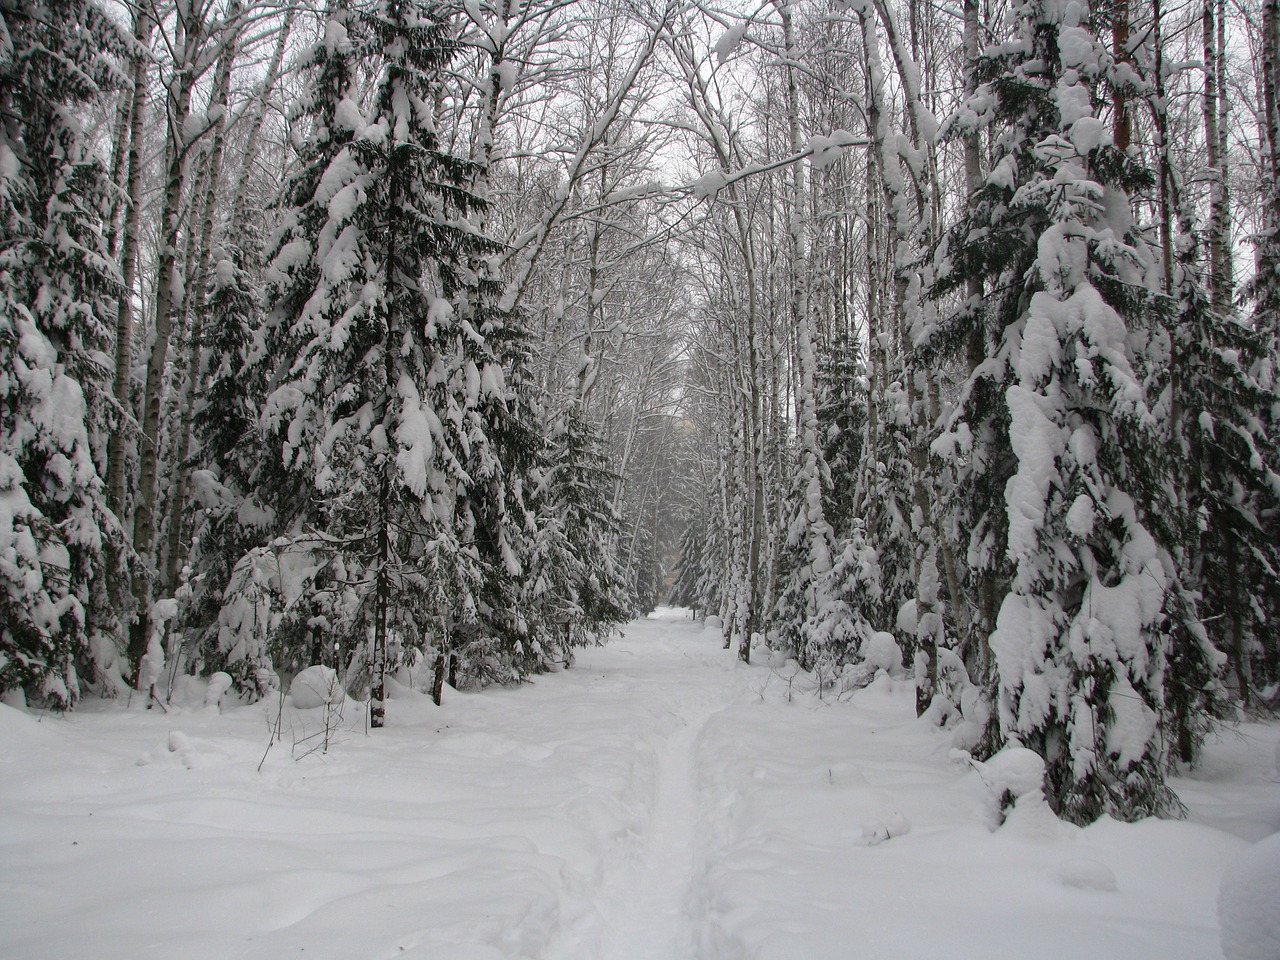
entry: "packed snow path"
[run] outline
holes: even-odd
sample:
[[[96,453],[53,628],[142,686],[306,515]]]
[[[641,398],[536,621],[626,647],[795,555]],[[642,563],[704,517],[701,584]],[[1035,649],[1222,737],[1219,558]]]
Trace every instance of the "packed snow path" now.
[[[883,676],[860,692],[821,691],[790,667],[739,663],[720,646],[718,633],[667,612],[627,627],[625,638],[581,652],[575,668],[511,689],[447,695],[442,709],[408,689],[390,703],[388,728],[366,735],[360,705],[348,704],[323,753],[324,712],[271,704],[204,708],[199,681],[177,690],[170,712],[90,702],[68,718],[28,716],[0,705],[0,960],[233,960],[417,958],[421,960],[1062,960],[1219,959],[1215,898],[1224,867],[1280,825],[1274,725],[1245,725],[1214,742],[1199,772],[1174,784],[1192,812],[1187,821],[1069,827],[1029,806],[995,829],[991,800],[977,773],[951,757],[950,735],[914,718],[911,684]],[[284,737],[262,756],[278,716]]]
[[[688,638],[668,625],[650,621],[632,626],[633,639],[645,644],[647,681],[653,686],[644,695],[662,704],[662,727],[675,724],[658,751],[652,804],[636,843],[636,855],[609,879],[601,905],[599,943],[573,938],[563,957],[585,960],[665,960],[697,956],[698,850],[700,833],[700,799],[697,779],[699,738],[711,717],[730,706],[742,680],[726,669],[726,654],[714,644],[689,645]],[[622,690],[620,696],[636,695],[634,691]]]

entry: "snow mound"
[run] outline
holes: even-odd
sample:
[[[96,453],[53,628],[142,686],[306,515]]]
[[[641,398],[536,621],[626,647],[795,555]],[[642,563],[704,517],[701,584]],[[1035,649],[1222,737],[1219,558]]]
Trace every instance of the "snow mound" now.
[[[229,674],[219,671],[205,678],[188,675],[177,676],[173,680],[171,689],[166,700],[170,705],[185,708],[209,708],[218,709],[223,698],[233,682]]]
[[[135,762],[136,766],[180,766],[190,770],[209,766],[226,759],[226,754],[203,741],[194,741],[181,731],[171,731],[166,741],[151,750],[141,754]]]
[[[892,634],[882,631],[873,633],[864,648],[865,661],[868,667],[877,670],[883,670],[892,676],[899,676],[902,671],[902,652]]]
[[[27,706],[25,694],[21,688],[10,688],[0,695],[0,705],[3,705],[23,713],[27,713]],[[1280,748],[1278,748],[1277,758],[1280,762]]]
[[[428,695],[417,690],[413,685],[398,677],[388,676],[385,681],[385,694],[388,699],[408,699],[421,698]]]
[[[294,678],[290,688],[290,698],[294,706],[299,709],[312,709],[343,701],[346,693],[335,672],[332,668],[319,665],[313,665],[299,672]]]
[[[1053,841],[1061,838],[1064,828],[1046,802],[1043,791],[1045,764],[1043,758],[1032,750],[1011,743],[984,763],[968,759],[986,786],[993,805],[993,822],[1007,836],[1015,836],[1033,842]],[[1012,807],[1005,811],[1009,796],[1013,798]],[[963,751],[955,751],[956,755],[967,756]]]
[[[205,706],[219,707],[223,696],[231,686],[233,681],[229,674],[220,671],[211,675],[208,679],[208,685],[205,697]]]
[[[896,812],[885,818],[865,821],[862,826],[862,838],[864,845],[873,846],[906,834],[910,832],[911,825],[907,818],[900,812]]]
[[[49,742],[56,739],[51,726],[44,724],[25,710],[5,704],[0,704],[0,757],[6,757],[11,751],[15,753],[33,744]]]
[[[1070,839],[1080,828],[1058,819],[1049,806],[1041,791],[1037,789],[1017,800],[1004,816],[1003,822],[998,826],[999,834],[1007,839],[1039,844],[1056,843]]]
[[[780,670],[785,669],[792,669],[798,672],[798,663],[784,650],[770,650],[768,655],[767,662],[769,667]]]
[[[1280,833],[1276,833],[1248,848],[1225,869],[1220,886],[1218,901],[1221,946],[1227,960],[1275,960],[1280,957]]]
[[[998,799],[1007,792],[1016,800],[1043,789],[1045,766],[1043,758],[1032,750],[1017,745],[1009,745],[985,762],[972,761],[984,783]]]
[[[1116,877],[1111,869],[1099,861],[1088,859],[1072,859],[1059,864],[1056,872],[1057,878],[1063,885],[1079,889],[1092,890],[1103,892],[1114,892],[1117,888]]]

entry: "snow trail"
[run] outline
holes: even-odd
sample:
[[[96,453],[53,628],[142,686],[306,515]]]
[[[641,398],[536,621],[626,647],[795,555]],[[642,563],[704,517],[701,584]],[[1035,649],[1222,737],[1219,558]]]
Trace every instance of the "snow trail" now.
[[[272,702],[208,708],[200,680],[165,713],[92,700],[67,717],[34,717],[0,704],[0,959],[38,957],[108,960],[282,960],[390,960],[918,960],[922,957],[995,960],[1220,960],[1215,900],[1224,865],[1280,825],[1275,779],[1276,724],[1252,724],[1210,745],[1207,763],[1175,784],[1192,812],[1187,821],[1125,824],[1105,819],[1085,830],[1026,812],[994,830],[994,799],[973,766],[951,759],[951,734],[917,718],[911,680],[882,675],[864,689],[843,692],[760,656],[748,667],[722,648],[718,631],[662,610],[603,647],[583,649],[574,668],[507,689],[446,693],[443,707],[407,687],[397,689],[384,731],[366,733],[361,705],[350,703],[327,753],[310,749],[325,712]],[[263,758],[265,737],[280,716],[284,738]]]
[[[702,890],[706,809],[700,788],[699,746],[708,723],[734,703],[743,686],[732,659],[714,644],[707,644],[704,632],[691,623],[657,619],[634,623],[627,628],[628,644],[646,653],[637,661],[623,696],[651,702],[662,723],[671,727],[653,759],[652,800],[635,835],[629,838],[601,888],[594,915],[569,936],[553,956],[562,960],[690,960],[698,956],[707,894]]]
[[[600,960],[672,960],[696,956],[695,909],[701,898],[696,887],[700,853],[697,842],[700,817],[697,775],[697,746],[699,736],[716,709],[694,711],[673,734],[663,750],[657,780],[656,797],[642,856],[642,869],[633,896],[614,903],[609,915]]]

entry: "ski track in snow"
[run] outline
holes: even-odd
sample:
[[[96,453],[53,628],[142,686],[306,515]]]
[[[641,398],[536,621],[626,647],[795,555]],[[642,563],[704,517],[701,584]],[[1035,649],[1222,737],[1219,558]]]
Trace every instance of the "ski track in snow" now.
[[[729,655],[717,649],[718,657],[694,656],[672,636],[671,624],[640,623],[627,629],[636,641],[659,647],[666,656],[656,662],[653,688],[643,695],[658,698],[674,724],[657,754],[651,805],[641,830],[603,885],[597,914],[584,923],[589,932],[569,932],[558,950],[553,947],[548,960],[691,960],[698,955],[699,921],[695,911],[705,898],[698,888],[701,860],[700,829],[705,819],[699,788],[699,740],[710,719],[730,706],[741,686],[732,670],[726,671]]]
[[[599,960],[667,960],[695,956],[697,939],[692,908],[701,900],[697,888],[699,801],[697,778],[697,741],[714,710],[693,709],[681,719],[681,725],[671,736],[661,754],[655,800],[644,840],[638,880],[634,885],[634,894],[611,898],[607,908],[607,925]]]
[[[664,752],[659,774],[656,801],[643,858],[643,869],[635,897],[622,919],[613,921],[606,938],[601,960],[664,960],[671,957],[692,955],[694,938],[689,928],[688,912],[694,879],[695,831],[698,810],[695,779],[695,740],[706,718],[697,723],[688,722],[672,736]]]

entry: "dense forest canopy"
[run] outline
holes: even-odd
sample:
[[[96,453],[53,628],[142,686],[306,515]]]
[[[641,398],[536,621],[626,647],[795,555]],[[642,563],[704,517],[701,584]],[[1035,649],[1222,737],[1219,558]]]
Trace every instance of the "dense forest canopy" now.
[[[441,685],[507,682],[541,671],[665,599],[721,619],[726,647],[747,660],[761,644],[836,684],[857,684],[899,661],[915,674],[919,712],[955,728],[979,758],[1016,742],[1044,756],[1049,803],[1072,821],[1178,813],[1165,773],[1194,759],[1210,724],[1275,697],[1280,678],[1280,402],[1275,373],[1280,327],[1280,6],[1274,1],[1069,0],[770,2],[734,7],[641,0],[329,0],[325,4],[197,0],[0,0],[0,692],[68,708],[83,694],[164,696],[175,674],[226,671],[245,697],[262,696],[311,663],[335,667],[368,696],[378,726],[388,669],[428,661]]]

